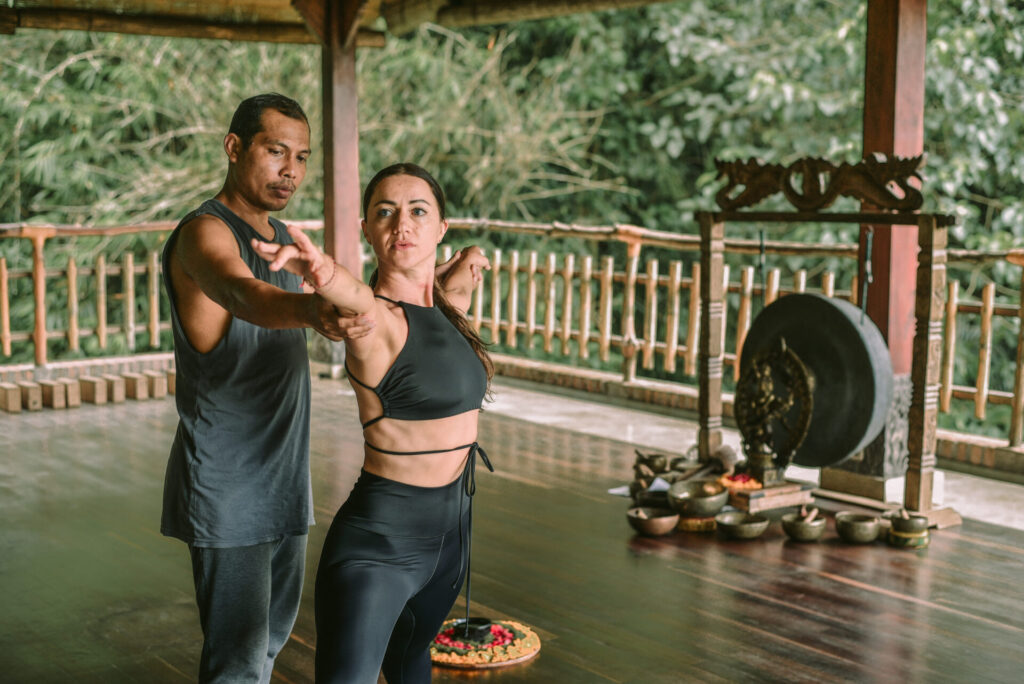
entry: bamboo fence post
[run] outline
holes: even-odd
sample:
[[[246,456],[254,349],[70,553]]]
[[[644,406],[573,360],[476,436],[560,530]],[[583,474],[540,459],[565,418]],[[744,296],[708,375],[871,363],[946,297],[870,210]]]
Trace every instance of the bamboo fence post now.
[[[536,251],[531,251],[528,256],[527,273],[527,294],[526,329],[526,343],[527,349],[533,349],[535,342],[534,338],[536,331],[537,288],[536,279],[536,275],[538,268],[538,255]]]
[[[32,337],[34,346],[36,366],[45,366],[47,362],[47,343],[46,320],[47,316],[46,299],[46,278],[44,257],[46,240],[55,234],[55,228],[27,226],[22,228],[20,232],[21,236],[30,239],[32,243],[32,274],[35,314],[34,327]]]
[[[580,359],[589,359],[589,342],[591,323],[592,298],[591,281],[593,277],[593,258],[589,255],[585,255],[581,266],[580,289],[580,306],[578,342]]]
[[[700,263],[693,263],[691,270],[687,333],[685,345],[684,366],[684,374],[692,376],[697,374],[697,359],[698,355],[700,322],[702,318],[701,311],[701,284],[702,280]]]
[[[501,307],[501,272],[503,257],[503,253],[501,249],[495,249],[491,263],[491,304],[490,323],[489,327],[490,331],[490,343],[496,343],[500,342]]]
[[[794,273],[794,283],[793,287],[795,293],[804,293],[806,290],[806,281],[807,277],[806,270],[800,269]]]
[[[135,300],[134,255],[130,252],[125,252],[122,275],[124,290],[124,312],[125,316],[124,327],[128,349],[134,352],[135,348]]]
[[[628,242],[627,247],[627,258],[621,327],[623,362],[623,381],[628,382],[635,380],[637,360],[636,356],[637,346],[635,323],[636,287],[638,277],[640,242]]]
[[[835,290],[835,275],[832,271],[827,271],[822,274],[822,284],[821,286],[823,295],[830,298],[834,296]]]
[[[508,279],[509,284],[507,304],[508,314],[508,324],[506,330],[506,337],[505,341],[507,346],[515,348],[517,344],[518,314],[518,282],[519,260],[519,252],[514,250],[510,254],[509,266],[508,270],[509,274]]]
[[[79,335],[79,318],[78,285],[77,281],[78,277],[77,265],[73,256],[69,256],[67,265],[68,311],[68,323],[67,338],[70,351],[78,351],[80,346]]]
[[[722,418],[722,377],[724,354],[724,252],[724,222],[716,221],[709,212],[696,212],[700,228],[701,253],[701,307],[700,340],[699,344],[698,447],[701,462],[709,462],[714,451],[723,443]]]
[[[645,291],[644,335],[642,354],[642,367],[647,370],[654,369],[655,353],[657,339],[658,303],[658,288],[659,264],[657,259],[647,261]]]
[[[980,419],[984,419],[986,415],[986,405],[989,393],[991,366],[992,322],[995,292],[995,283],[989,283],[984,286],[982,296],[981,327],[979,346],[979,352],[975,399],[975,416]]]
[[[97,320],[96,331],[98,338],[98,344],[101,349],[105,349],[107,345],[107,315],[106,304],[107,300],[106,287],[106,262],[104,254],[97,255],[95,271],[96,285],[96,296],[97,300],[96,307]]]
[[[948,283],[948,291],[945,312],[945,330],[940,389],[940,411],[948,413],[950,409],[953,390],[954,370],[956,346],[957,322],[956,318],[958,305],[959,281],[953,280]]]
[[[600,277],[599,310],[599,356],[601,361],[608,362],[610,355],[612,317],[614,266],[614,258],[606,255],[603,259],[603,265]]]
[[[12,355],[12,342],[10,324],[10,299],[9,276],[6,257],[0,256],[0,344],[3,354],[8,357]]]
[[[482,319],[484,292],[484,280],[482,279],[476,285],[473,298],[473,325],[474,329],[478,334],[481,329],[482,325]]]
[[[149,254],[147,270],[148,282],[147,286],[149,302],[149,325],[150,347],[155,349],[160,347],[160,324],[159,269],[159,254],[153,249]]]
[[[733,365],[733,374],[734,380],[738,380],[740,376],[740,360],[746,335],[750,327],[753,298],[754,270],[752,266],[744,266],[741,270],[740,301],[737,316],[735,350],[735,361]]]
[[[1018,305],[1018,333],[1016,355],[1016,364],[1014,378],[1014,386],[1012,404],[1011,423],[1009,437],[1009,446],[1013,447],[1020,446],[1024,440],[1024,271],[1022,271],[1020,294]]]
[[[572,285],[575,266],[573,253],[567,253],[564,257],[564,265],[562,274],[563,282],[562,321],[561,334],[561,354],[566,357],[569,353],[572,327],[573,303],[573,289]]]
[[[664,370],[669,373],[674,373],[676,369],[678,346],[681,297],[680,291],[682,276],[682,262],[677,260],[670,263],[668,286],[669,298],[666,328],[666,345],[663,362]]]
[[[780,271],[777,267],[769,270],[767,278],[765,301],[765,305],[766,307],[778,299],[780,288]]]
[[[545,303],[543,335],[543,348],[546,353],[551,353],[553,348],[552,341],[554,337],[556,297],[556,285],[554,279],[556,268],[556,257],[555,253],[548,253],[544,273],[544,281]]]
[[[915,316],[916,322],[911,373],[912,395],[908,418],[908,467],[905,479],[904,506],[914,511],[930,511],[933,505],[933,494],[938,401],[942,343],[943,296],[946,290],[947,228],[937,226],[934,216],[921,215],[919,219],[918,232],[919,251],[916,283]]]

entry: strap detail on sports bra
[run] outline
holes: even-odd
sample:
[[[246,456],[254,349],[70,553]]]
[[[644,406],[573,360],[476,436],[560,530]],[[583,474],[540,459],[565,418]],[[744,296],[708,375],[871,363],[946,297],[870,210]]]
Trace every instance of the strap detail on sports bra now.
[[[374,298],[379,298],[396,305],[400,305],[401,302],[392,299],[386,296],[379,294],[374,293]]]

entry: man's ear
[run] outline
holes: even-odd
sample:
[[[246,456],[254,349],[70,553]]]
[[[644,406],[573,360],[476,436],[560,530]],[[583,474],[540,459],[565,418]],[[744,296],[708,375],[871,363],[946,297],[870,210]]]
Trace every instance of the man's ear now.
[[[230,163],[234,164],[237,162],[242,151],[242,140],[236,133],[228,133],[225,137],[223,143],[224,149]]]
[[[368,243],[370,242],[369,237],[367,234],[367,224],[365,218],[360,221],[361,230],[364,237]]]

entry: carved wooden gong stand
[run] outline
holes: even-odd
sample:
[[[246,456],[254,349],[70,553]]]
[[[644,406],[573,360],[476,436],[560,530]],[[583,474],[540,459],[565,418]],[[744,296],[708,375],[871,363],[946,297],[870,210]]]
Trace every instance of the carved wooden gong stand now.
[[[854,164],[835,164],[820,158],[803,158],[786,167],[753,159],[742,161],[715,161],[725,185],[715,196],[721,212],[696,212],[701,241],[699,361],[698,444],[700,459],[705,462],[722,442],[722,388],[725,328],[724,242],[726,222],[769,223],[818,222],[917,226],[919,248],[915,304],[915,327],[911,373],[912,395],[908,421],[908,468],[905,478],[904,507],[928,517],[933,524],[942,527],[960,523],[960,516],[950,508],[933,509],[933,494],[942,338],[942,314],[945,302],[948,227],[956,223],[954,216],[916,212],[923,203],[918,172],[924,157],[890,158],[878,154]],[[797,211],[772,212],[743,210],[780,191]],[[852,197],[877,210],[848,213],[823,212],[839,196]]]

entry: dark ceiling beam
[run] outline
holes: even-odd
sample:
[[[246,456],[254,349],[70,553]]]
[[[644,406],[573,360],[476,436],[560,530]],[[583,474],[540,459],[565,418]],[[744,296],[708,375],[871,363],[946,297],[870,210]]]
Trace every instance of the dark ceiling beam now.
[[[446,0],[406,0],[402,2],[386,2],[380,10],[386,21],[388,32],[397,36],[405,35],[424,23],[436,23],[439,9],[446,5]]]
[[[507,0],[483,0],[483,1],[453,6],[444,6],[437,10],[435,22],[448,27],[459,27],[540,19],[570,14],[620,9],[630,9],[655,4],[665,0],[522,0],[518,2],[511,2]]]
[[[174,16],[132,15],[69,10],[17,9],[0,8],[0,33],[12,33],[3,29],[13,24],[14,28],[69,30],[75,30],[175,37],[300,44],[317,44],[321,42],[311,33],[307,23],[233,23],[188,19]],[[358,47],[384,47],[386,38],[383,32],[358,29],[355,34]]]

